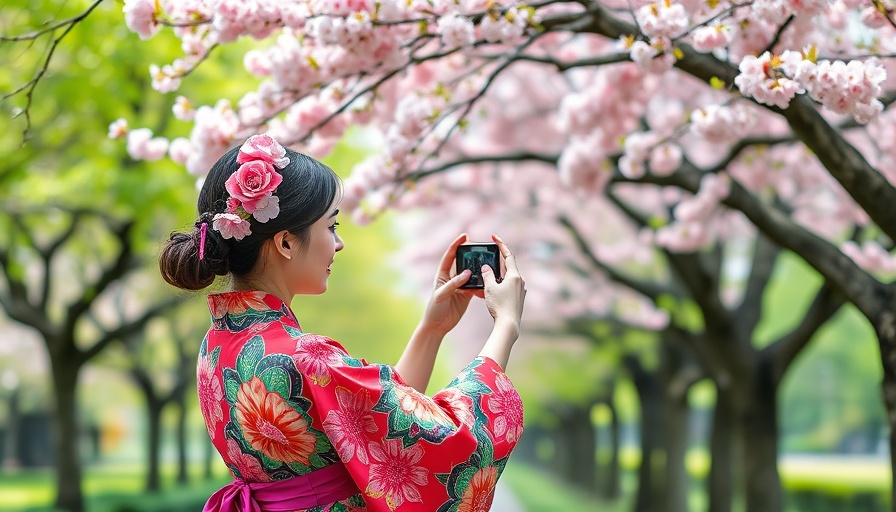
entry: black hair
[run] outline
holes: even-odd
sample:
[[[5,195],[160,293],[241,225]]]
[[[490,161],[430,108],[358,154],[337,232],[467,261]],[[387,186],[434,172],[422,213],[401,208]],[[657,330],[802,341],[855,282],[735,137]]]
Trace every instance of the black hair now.
[[[238,277],[247,275],[254,269],[264,244],[279,232],[285,230],[297,237],[302,248],[308,245],[308,229],[327,213],[341,191],[341,180],[332,169],[311,157],[286,148],[286,154],[290,160],[288,165],[277,171],[284,177],[274,193],[279,199],[280,213],[274,218],[262,223],[250,217],[251,234],[239,240],[233,238],[225,239],[212,226],[214,215],[225,212],[229,196],[224,183],[240,167],[237,161],[239,146],[226,152],[212,167],[200,191],[197,206],[200,216],[190,232],[173,232],[161,250],[159,264],[163,278],[169,283],[181,289],[200,290],[212,284],[217,276],[230,274]],[[203,259],[198,259],[203,228],[206,232]]]

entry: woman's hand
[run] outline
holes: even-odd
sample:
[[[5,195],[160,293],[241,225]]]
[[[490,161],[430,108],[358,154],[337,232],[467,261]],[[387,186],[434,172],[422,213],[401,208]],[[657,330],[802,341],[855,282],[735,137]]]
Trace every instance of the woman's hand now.
[[[482,274],[485,286],[484,295],[486,305],[491,315],[496,321],[510,321],[518,330],[520,325],[526,292],[525,282],[519,272],[514,256],[508,247],[498,235],[492,235],[493,239],[499,248],[504,262],[505,274],[500,283],[497,282],[494,273],[490,267],[486,265],[482,267]]]
[[[460,274],[452,277],[451,272],[454,266],[456,249],[467,240],[466,234],[462,234],[452,242],[442,257],[434,283],[434,291],[421,321],[421,328],[430,329],[439,336],[443,336],[455,327],[465,312],[473,296],[483,296],[482,290],[460,289],[461,286],[469,280],[471,274],[469,270],[465,270]]]

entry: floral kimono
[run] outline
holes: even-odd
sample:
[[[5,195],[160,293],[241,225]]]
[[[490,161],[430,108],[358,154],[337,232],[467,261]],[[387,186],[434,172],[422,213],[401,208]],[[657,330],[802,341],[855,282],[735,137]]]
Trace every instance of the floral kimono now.
[[[277,297],[261,292],[228,292],[208,296],[213,323],[201,346],[197,368],[199,401],[210,438],[238,482],[259,485],[307,475],[322,468],[346,470],[352,496],[301,510],[308,511],[414,511],[461,512],[488,511],[493,498],[495,485],[524,427],[521,398],[497,363],[487,358],[476,358],[449,385],[430,398],[407,385],[391,366],[368,363],[350,356],[339,343],[326,337],[303,333],[291,309]]]

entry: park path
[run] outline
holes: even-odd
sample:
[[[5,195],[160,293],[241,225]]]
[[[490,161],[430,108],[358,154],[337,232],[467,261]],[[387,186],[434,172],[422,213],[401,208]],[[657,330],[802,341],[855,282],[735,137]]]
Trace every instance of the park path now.
[[[508,485],[501,480],[499,480],[496,486],[494,500],[490,512],[526,512],[526,510],[511,490]]]

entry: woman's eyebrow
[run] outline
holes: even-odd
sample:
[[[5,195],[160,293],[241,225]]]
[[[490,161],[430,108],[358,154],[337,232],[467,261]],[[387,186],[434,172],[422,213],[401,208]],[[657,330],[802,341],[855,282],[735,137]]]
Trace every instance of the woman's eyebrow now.
[[[330,218],[334,217],[339,213],[339,209],[336,209],[331,213]]]

